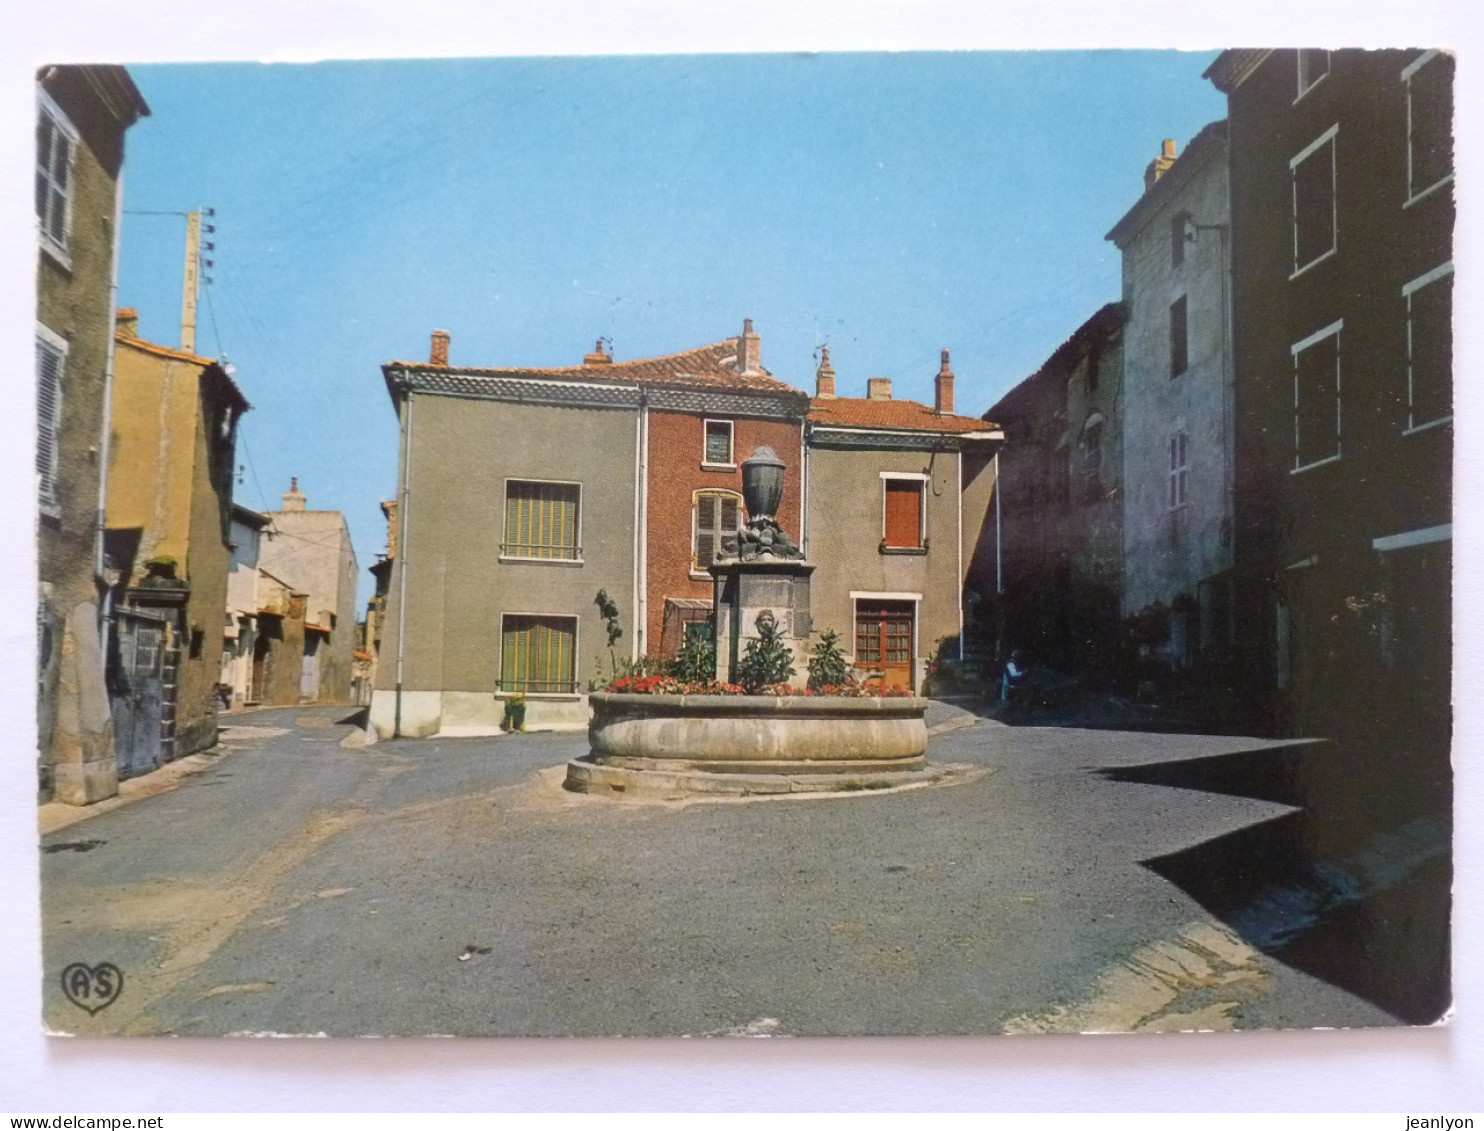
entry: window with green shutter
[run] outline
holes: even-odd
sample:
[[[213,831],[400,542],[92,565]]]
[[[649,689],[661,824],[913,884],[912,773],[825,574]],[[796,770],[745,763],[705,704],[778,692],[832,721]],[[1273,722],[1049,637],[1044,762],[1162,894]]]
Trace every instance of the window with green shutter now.
[[[501,556],[545,560],[576,561],[581,559],[579,513],[581,489],[579,484],[553,482],[508,480],[506,487],[505,535],[501,547]]]
[[[741,497],[734,492],[718,491],[702,491],[696,493],[693,511],[693,570],[703,572],[718,558],[736,552],[736,537],[741,528],[742,504]]]
[[[577,620],[573,617],[529,615],[505,615],[502,626],[502,647],[501,690],[526,694],[567,694],[577,690],[575,665]]]

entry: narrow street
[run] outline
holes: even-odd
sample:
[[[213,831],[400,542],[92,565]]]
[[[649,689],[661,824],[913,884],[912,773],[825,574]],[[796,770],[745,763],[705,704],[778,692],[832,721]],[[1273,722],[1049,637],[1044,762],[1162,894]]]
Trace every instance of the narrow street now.
[[[820,799],[638,803],[563,792],[563,763],[586,750],[581,734],[414,740],[360,746],[347,708],[276,709],[229,715],[221,743],[166,790],[50,831],[43,839],[45,1023],[53,1033],[214,1034],[222,1033],[636,1035],[959,1033],[1390,1025],[1406,1010],[1342,972],[1358,965],[1411,986],[1386,953],[1334,954],[1345,938],[1376,941],[1352,923],[1326,944],[1327,917],[1410,903],[1413,888],[1447,882],[1447,831],[1417,820],[1359,841],[1321,873],[1358,876],[1343,899],[1302,899],[1316,888],[1265,847],[1284,843],[1303,814],[1283,801],[1178,784],[1179,768],[1309,756],[1307,748],[1252,739],[1005,726],[935,704],[930,759],[966,767],[955,785]],[[118,999],[91,1015],[63,996],[60,972],[71,963],[113,963],[124,975]],[[1386,943],[1393,949],[1446,953],[1446,925],[1402,916],[1412,934]]]

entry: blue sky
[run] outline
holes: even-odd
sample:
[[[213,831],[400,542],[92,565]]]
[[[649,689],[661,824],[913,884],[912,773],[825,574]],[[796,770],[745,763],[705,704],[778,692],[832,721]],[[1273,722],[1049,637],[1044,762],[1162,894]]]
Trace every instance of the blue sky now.
[[[1140,194],[1143,170],[1166,136],[1183,145],[1204,123],[1224,115],[1224,99],[1200,76],[1215,52],[1093,51],[629,56],[258,64],[246,63],[132,65],[153,114],[129,133],[119,303],[139,307],[144,337],[178,344],[184,218],[143,214],[215,207],[213,283],[202,292],[197,351],[229,358],[254,409],[244,421],[239,502],[274,507],[294,474],[313,506],[345,510],[363,570],[385,543],[378,502],[394,493],[397,427],[378,369],[388,359],[425,357],[431,328],[449,328],[455,364],[570,365],[603,336],[620,359],[670,352],[733,335],[750,316],[762,336],[764,364],[784,380],[811,389],[817,347],[828,344],[843,394],[862,395],[867,375],[892,376],[896,395],[929,400],[940,347],[952,349],[959,411],[981,415],[1100,305],[1120,295],[1119,256],[1103,235]]]

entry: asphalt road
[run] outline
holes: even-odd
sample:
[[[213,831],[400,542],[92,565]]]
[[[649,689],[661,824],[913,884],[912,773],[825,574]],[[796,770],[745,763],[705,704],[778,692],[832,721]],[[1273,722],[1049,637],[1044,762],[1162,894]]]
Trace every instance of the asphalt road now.
[[[1291,851],[1266,859],[1301,812],[1264,791],[1181,782],[1181,766],[1200,775],[1240,754],[1256,764],[1308,756],[1308,750],[1242,738],[1006,727],[984,719],[935,736],[929,758],[966,767],[952,785],[811,799],[644,802],[571,795],[560,788],[563,764],[586,749],[582,735],[410,740],[357,747],[343,707],[234,714],[219,749],[173,771],[173,787],[52,831],[42,839],[45,1011],[49,1031],[82,1034],[361,1034],[686,1035],[895,1034],[1397,1025],[1401,1011],[1339,968],[1386,968],[1406,986],[1410,967],[1386,954],[1336,955],[1357,932],[1342,929],[1315,959],[1290,964],[1282,956],[1323,937],[1330,900],[1302,905]],[[1416,822],[1354,847],[1393,866],[1362,871],[1343,914],[1405,897],[1432,909],[1389,946],[1446,948],[1446,877],[1439,935],[1428,876],[1446,852],[1446,836]],[[107,962],[124,974],[118,998],[91,1015],[63,995],[62,969]],[[937,706],[933,718],[969,724]]]

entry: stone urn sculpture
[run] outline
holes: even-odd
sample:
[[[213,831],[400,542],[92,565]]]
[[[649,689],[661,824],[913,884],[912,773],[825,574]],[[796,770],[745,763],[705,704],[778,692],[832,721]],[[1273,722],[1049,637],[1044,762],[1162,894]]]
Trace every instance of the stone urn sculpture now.
[[[750,520],[775,519],[783,494],[785,464],[768,445],[760,445],[741,466],[744,499]]]

